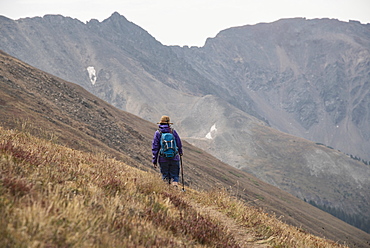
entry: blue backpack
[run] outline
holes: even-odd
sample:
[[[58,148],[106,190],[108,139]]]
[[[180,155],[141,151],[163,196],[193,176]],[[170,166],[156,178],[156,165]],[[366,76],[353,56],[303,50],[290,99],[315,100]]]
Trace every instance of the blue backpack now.
[[[169,133],[162,133],[160,130],[161,137],[160,146],[161,144],[160,153],[159,151],[160,156],[168,158],[172,158],[176,156],[178,152],[176,141],[171,128],[171,132]]]

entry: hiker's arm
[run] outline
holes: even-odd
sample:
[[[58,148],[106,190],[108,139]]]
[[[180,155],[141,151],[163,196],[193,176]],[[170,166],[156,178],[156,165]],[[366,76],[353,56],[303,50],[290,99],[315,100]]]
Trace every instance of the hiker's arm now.
[[[181,140],[177,132],[175,131],[177,130],[174,130],[174,134],[176,142],[178,149],[178,151],[181,157],[183,154],[182,145]]]
[[[152,143],[152,162],[155,166],[157,163],[158,155],[160,148],[160,140],[159,133],[157,130],[154,135],[154,137]]]

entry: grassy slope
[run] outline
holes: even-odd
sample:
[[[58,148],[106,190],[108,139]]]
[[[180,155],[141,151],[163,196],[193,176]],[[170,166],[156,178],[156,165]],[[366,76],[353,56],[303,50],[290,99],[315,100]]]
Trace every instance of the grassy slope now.
[[[0,63],[0,121],[6,127],[24,129],[37,136],[52,140],[65,146],[87,152],[108,154],[127,165],[139,168],[144,171],[154,172],[151,167],[150,156],[150,143],[155,129],[155,125],[123,111],[118,110],[90,94],[78,86],[61,80],[31,67],[4,54],[0,54],[1,58]],[[185,149],[184,162],[186,184],[197,190],[212,190],[225,187],[231,195],[236,196],[251,205],[277,215],[284,221],[299,227],[303,230],[333,240],[365,247],[370,239],[369,235],[321,211],[278,189],[269,185],[246,173],[225,164],[199,149],[184,142]]]
[[[172,188],[160,181],[158,175],[136,169],[124,163],[101,154],[86,153],[58,145],[49,140],[36,138],[28,133],[0,128],[0,165],[1,169],[0,204],[1,219],[0,230],[1,237],[0,246],[5,247],[145,247],[187,246],[196,247],[242,247],[250,244],[256,247],[266,247],[271,244],[280,247],[343,247],[340,245],[314,236],[294,227],[285,224],[273,216],[269,216],[258,209],[245,205],[222,190],[199,192],[189,189],[185,192]]]

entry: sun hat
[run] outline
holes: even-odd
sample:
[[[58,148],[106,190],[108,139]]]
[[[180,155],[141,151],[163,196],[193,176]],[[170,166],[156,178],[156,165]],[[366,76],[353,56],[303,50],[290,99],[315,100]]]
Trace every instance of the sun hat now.
[[[160,120],[161,121],[156,124],[174,124],[170,122],[170,117],[168,116],[163,115]]]

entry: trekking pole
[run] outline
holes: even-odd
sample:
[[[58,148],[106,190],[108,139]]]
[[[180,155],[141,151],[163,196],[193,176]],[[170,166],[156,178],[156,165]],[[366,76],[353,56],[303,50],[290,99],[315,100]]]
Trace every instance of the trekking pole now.
[[[181,171],[182,185],[182,191],[185,192],[184,185],[184,181],[183,168],[182,157],[180,154],[180,165]]]

